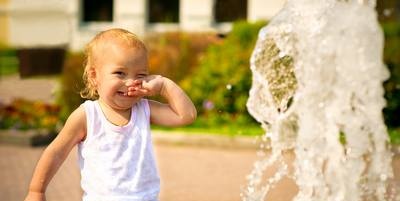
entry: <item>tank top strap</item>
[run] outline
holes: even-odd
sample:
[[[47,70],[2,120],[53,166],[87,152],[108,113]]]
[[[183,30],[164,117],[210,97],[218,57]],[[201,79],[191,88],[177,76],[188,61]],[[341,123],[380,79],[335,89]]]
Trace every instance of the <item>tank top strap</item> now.
[[[86,142],[91,138],[91,134],[95,132],[95,126],[99,124],[99,118],[98,120],[99,115],[97,110],[96,108],[95,101],[90,100],[86,100],[82,105],[84,107],[86,115],[86,123],[87,127],[86,138],[83,142],[85,143]]]
[[[149,123],[150,121],[150,112],[149,101],[146,99],[142,99],[138,102],[137,107],[138,105],[137,109],[141,110],[143,116],[145,121],[147,122],[145,123]]]

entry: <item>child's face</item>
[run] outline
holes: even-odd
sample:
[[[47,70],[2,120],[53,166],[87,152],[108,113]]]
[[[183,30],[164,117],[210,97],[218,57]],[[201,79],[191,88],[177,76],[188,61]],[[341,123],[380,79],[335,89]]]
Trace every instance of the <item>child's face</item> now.
[[[110,44],[97,56],[98,58],[95,69],[95,78],[97,91],[99,95],[99,99],[114,109],[121,110],[130,109],[135,102],[139,101],[140,97],[127,96],[128,87],[133,86],[134,80],[143,80],[148,74],[147,54],[145,50],[126,46],[127,45],[115,44]]]

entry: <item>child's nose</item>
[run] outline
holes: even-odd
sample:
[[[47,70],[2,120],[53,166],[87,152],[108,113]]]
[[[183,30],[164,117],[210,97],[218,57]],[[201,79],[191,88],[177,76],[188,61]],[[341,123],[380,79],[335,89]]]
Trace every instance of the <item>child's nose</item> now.
[[[132,79],[128,79],[125,81],[125,85],[128,87],[130,87],[134,85],[134,80]]]

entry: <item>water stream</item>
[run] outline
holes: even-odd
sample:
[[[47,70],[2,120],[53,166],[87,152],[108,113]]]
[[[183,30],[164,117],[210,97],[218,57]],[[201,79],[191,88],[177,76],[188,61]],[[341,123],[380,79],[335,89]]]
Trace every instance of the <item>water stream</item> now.
[[[383,34],[378,22],[375,8],[376,0],[288,0],[283,9],[259,33],[258,40],[251,59],[251,68],[253,75],[253,81],[247,106],[251,115],[260,122],[266,133],[263,138],[270,154],[255,163],[255,167],[248,177],[249,184],[242,194],[242,201],[261,201],[268,198],[268,194],[281,179],[288,178],[293,179],[298,187],[298,192],[293,201],[369,201],[400,200],[396,193],[387,193],[389,182],[393,175],[391,164],[392,158],[388,141],[387,129],[384,123],[382,110],[386,103],[384,97],[383,81],[390,76],[383,62]],[[274,165],[278,167],[274,174],[268,179],[264,179],[263,172]],[[293,164],[288,164],[282,154],[287,152],[293,152],[295,157]],[[294,171],[289,171],[289,165],[293,166]]]

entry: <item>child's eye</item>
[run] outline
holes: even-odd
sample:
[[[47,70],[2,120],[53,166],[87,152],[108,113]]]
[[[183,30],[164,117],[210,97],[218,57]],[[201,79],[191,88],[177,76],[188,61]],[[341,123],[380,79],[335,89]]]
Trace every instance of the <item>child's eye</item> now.
[[[121,71],[116,71],[112,73],[116,75],[118,76],[122,76],[126,74],[125,73]]]

